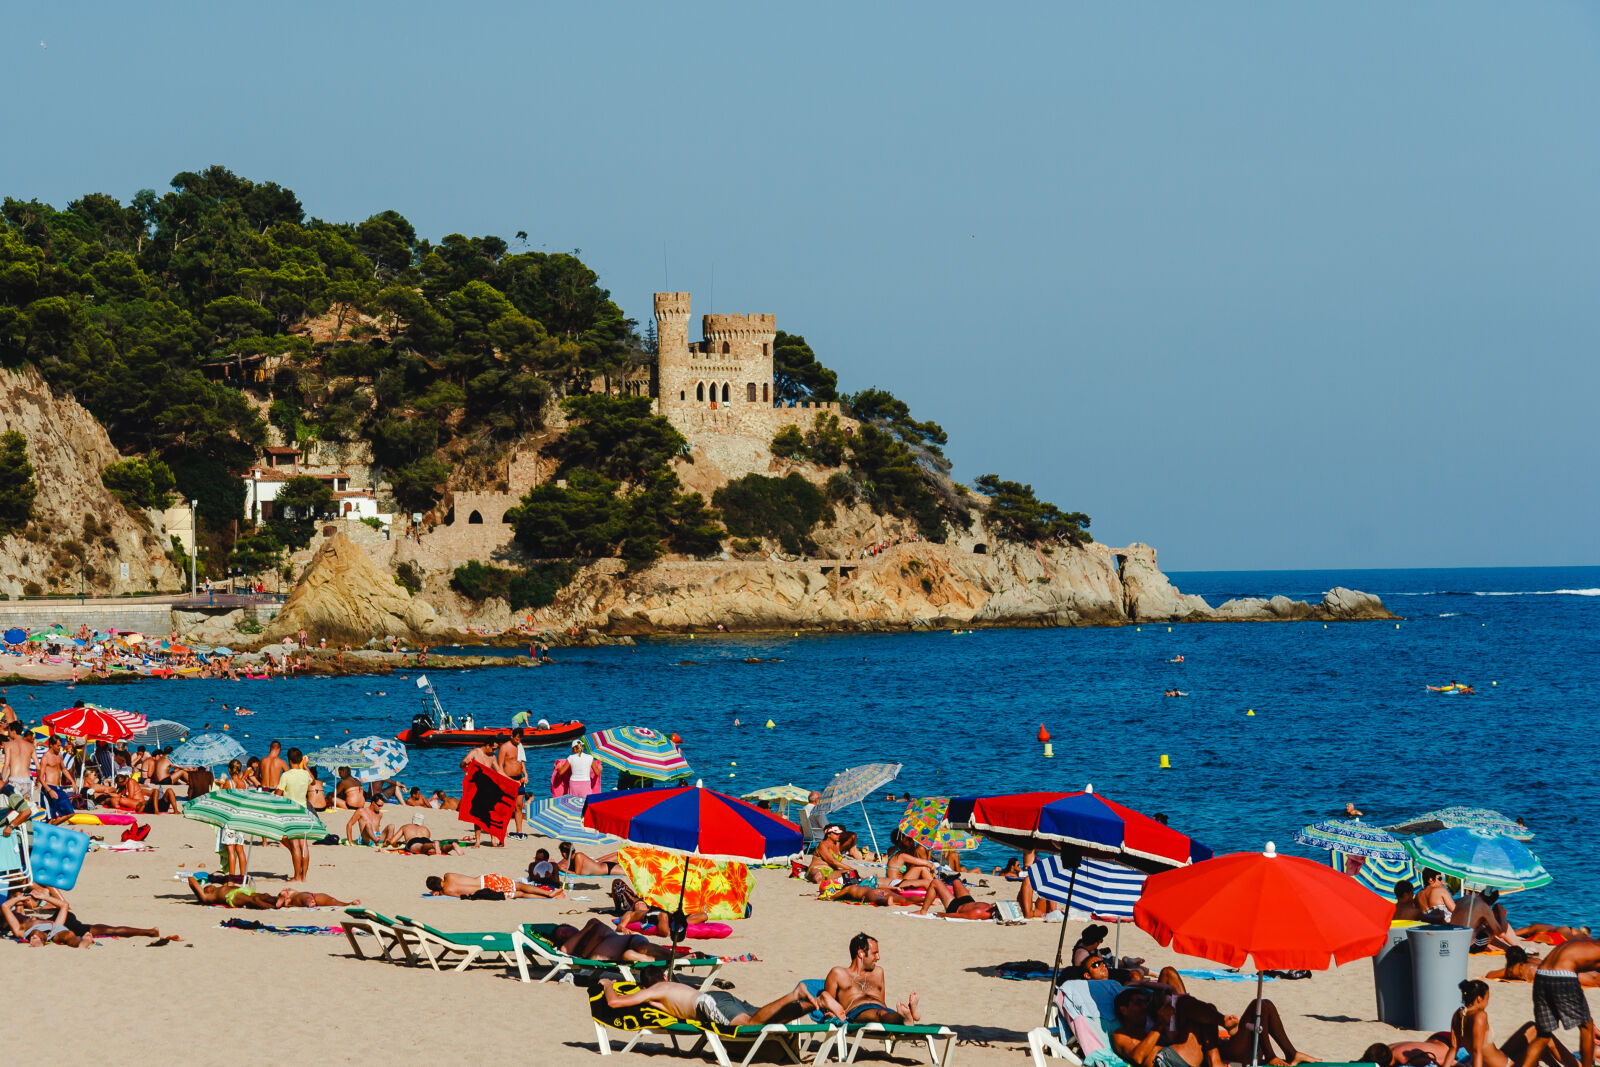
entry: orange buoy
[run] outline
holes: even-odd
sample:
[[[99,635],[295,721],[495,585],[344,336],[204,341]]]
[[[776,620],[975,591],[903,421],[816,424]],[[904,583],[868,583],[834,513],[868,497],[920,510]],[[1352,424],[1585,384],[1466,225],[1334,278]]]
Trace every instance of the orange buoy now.
[[[1041,743],[1046,743],[1051,740],[1051,736],[1049,732],[1042,723],[1036,736]]]

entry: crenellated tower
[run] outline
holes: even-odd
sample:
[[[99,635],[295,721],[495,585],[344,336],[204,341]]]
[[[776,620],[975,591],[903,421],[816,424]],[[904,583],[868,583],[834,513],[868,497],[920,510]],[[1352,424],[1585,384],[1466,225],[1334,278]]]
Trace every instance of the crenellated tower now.
[[[662,414],[668,415],[680,404],[680,397],[692,395],[695,382],[690,376],[690,362],[687,326],[691,307],[690,294],[686,292],[654,293],[654,311],[657,333],[657,359],[658,405]]]

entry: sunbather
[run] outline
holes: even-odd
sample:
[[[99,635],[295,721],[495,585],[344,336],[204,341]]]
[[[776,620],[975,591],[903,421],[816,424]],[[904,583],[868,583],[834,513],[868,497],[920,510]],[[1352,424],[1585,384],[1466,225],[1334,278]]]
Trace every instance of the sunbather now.
[[[1156,996],[1143,988],[1128,988],[1117,994],[1113,1002],[1114,1025],[1108,1026],[1112,1049],[1126,1062],[1137,1067],[1198,1067],[1209,1058],[1196,1033],[1176,1028],[1174,998]]]
[[[1206,1049],[1217,1049],[1223,1062],[1256,1062],[1252,1057],[1257,1047],[1256,1031],[1259,1026],[1259,1063],[1296,1064],[1311,1062],[1312,1058],[1297,1050],[1287,1034],[1276,1006],[1270,999],[1252,1000],[1240,1017],[1226,1016],[1213,1005],[1190,995],[1179,996],[1176,1008],[1178,1028],[1194,1033]]]
[[[191,876],[186,882],[196,898],[202,905],[249,910],[274,910],[280,907],[278,895],[257,893],[245,887],[223,884],[201,883]]]
[[[64,894],[55,888],[30,885],[11,894],[0,906],[6,925],[18,939],[41,945],[47,941],[72,947],[84,947],[97,938],[120,937],[162,937],[158,929],[83,923],[71,910]],[[169,935],[164,941],[181,940],[177,935]]]
[[[425,881],[426,888],[432,893],[461,898],[484,899],[559,898],[565,895],[561,890],[514,880],[509,876],[493,873],[477,876],[454,873],[447,873],[442,876],[430,876]]]
[[[599,919],[590,919],[582,929],[566,924],[558,925],[551,934],[551,944],[572,956],[585,959],[632,963],[637,962],[663,961],[672,957],[672,948],[652,942],[642,935],[616,932]]]
[[[640,900],[615,922],[619,929],[628,929],[632,923],[638,922],[641,928],[639,932],[666,938],[670,937],[669,923],[670,913],[666,910],[644,900]],[[690,923],[702,923],[707,921],[708,916],[703,910],[687,913],[686,920]]]
[[[286,887],[278,893],[276,908],[341,907],[359,905],[360,900],[342,901],[330,895],[311,891],[297,891]]]
[[[1562,1067],[1573,1062],[1573,1057],[1554,1035],[1539,1036],[1533,1020],[1524,1024],[1501,1046],[1494,1044],[1487,1011],[1491,988],[1481,980],[1467,980],[1459,983],[1463,1005],[1453,1015],[1449,1048],[1443,1063],[1456,1064],[1464,1052],[1475,1067],[1503,1067],[1533,1063],[1535,1059],[1542,1059],[1553,1067]]]
[[[844,833],[843,828],[837,824],[830,824],[825,828],[823,837],[816,845],[806,873],[807,880],[820,885],[832,879],[841,873],[859,874],[856,870],[843,856],[840,851],[840,842]]]
[[[382,823],[382,815],[384,804],[382,797],[374,797],[358,806],[346,823],[346,840],[353,844],[369,844],[386,843]]]
[[[570,842],[563,841],[558,844],[558,849],[562,858],[560,865],[561,869],[570,873],[582,875],[610,875],[620,873],[621,869],[614,852],[592,858],[576,850]]]
[[[916,906],[920,908],[928,900],[907,897],[894,890],[858,884],[848,884],[837,880],[820,886],[817,899],[827,901],[841,901],[882,907],[887,906]]]
[[[646,973],[640,977],[640,987],[636,992],[623,994],[615,991],[613,980],[601,980],[606,1005],[617,1009],[652,1004],[665,1014],[687,1021],[696,1021],[713,1026],[755,1026],[792,1021],[821,1008],[827,1013],[842,1018],[843,1013],[835,1001],[831,1009],[823,1007],[823,1002],[809,993],[803,983],[776,1000],[759,1007],[723,991],[703,991],[683,983],[664,980],[664,973]]]
[[[424,815],[414,814],[408,823],[394,824],[383,828],[382,837],[384,846],[405,848],[410,851],[409,845],[416,841],[431,841],[431,832],[425,824]]]
[[[832,968],[824,982],[824,993],[835,1001],[847,1022],[878,1022],[894,1025],[918,1022],[918,994],[914,989],[905,1001],[892,1010],[887,1005],[885,972],[878,965],[880,954],[877,940],[861,932],[849,942],[850,965]]]

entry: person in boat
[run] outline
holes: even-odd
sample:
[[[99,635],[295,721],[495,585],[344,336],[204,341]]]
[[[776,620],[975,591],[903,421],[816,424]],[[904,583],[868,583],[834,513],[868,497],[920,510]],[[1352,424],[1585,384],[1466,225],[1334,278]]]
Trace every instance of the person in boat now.
[[[558,850],[562,858],[560,862],[561,869],[573,874],[594,876],[599,875],[611,875],[621,873],[621,868],[617,861],[615,852],[592,858],[581,852],[576,851],[572,843],[563,841],[558,843]]]

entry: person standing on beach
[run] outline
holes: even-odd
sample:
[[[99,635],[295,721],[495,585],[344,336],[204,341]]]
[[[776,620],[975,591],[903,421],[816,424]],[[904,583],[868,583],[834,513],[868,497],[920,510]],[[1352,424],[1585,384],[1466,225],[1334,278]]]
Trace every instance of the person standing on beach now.
[[[558,771],[566,771],[569,775],[567,787],[568,795],[587,796],[594,791],[591,787],[591,780],[597,762],[595,757],[587,752],[581,739],[572,742],[570,755],[556,766]]]
[[[298,748],[289,748],[288,753],[290,766],[278,778],[276,792],[303,807],[307,806],[312,777],[305,765],[305,757]],[[282,843],[290,853],[293,871],[289,882],[303,882],[307,880],[309,865],[309,842],[303,839],[286,840]],[[277,749],[277,742],[273,742],[273,750]]]
[[[495,755],[496,743],[491,740],[470,749],[459,763],[464,775],[464,781],[470,765],[477,763],[498,771],[499,767]],[[474,824],[470,838],[466,839],[466,844],[474,848],[480,844],[481,828]]]
[[[510,739],[500,744],[496,755],[499,771],[506,777],[518,783],[518,789],[513,812],[513,823],[516,833],[521,837],[525,828],[525,814],[526,802],[524,798],[528,792],[528,774],[525,762],[525,749],[523,744],[524,730],[519,727],[512,729]]]
[[[268,791],[279,791],[279,782],[282,774],[288,769],[288,765],[280,755],[281,745],[279,741],[273,740],[269,746],[269,753],[260,763],[260,777],[262,788]]]
[[[16,711],[10,704],[4,691],[0,689],[0,727],[19,721]]]
[[[1552,950],[1535,973],[1532,985],[1533,1011],[1537,1037],[1554,1039],[1558,1029],[1578,1028],[1582,1067],[1595,1067],[1595,1027],[1580,977],[1582,973],[1600,971],[1600,942],[1588,937],[1568,941]]]

